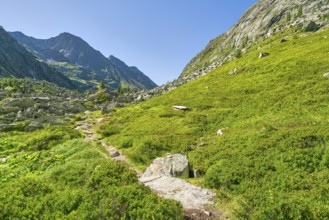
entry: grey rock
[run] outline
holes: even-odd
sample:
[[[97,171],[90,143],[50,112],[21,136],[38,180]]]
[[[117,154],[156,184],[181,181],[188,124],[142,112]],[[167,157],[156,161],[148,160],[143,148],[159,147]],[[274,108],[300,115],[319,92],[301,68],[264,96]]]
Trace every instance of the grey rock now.
[[[202,147],[206,145],[204,144],[206,143],[202,142],[197,145],[200,147]]]
[[[217,136],[220,136],[224,134],[222,130],[223,129],[219,129],[217,132]]]
[[[30,132],[33,131],[40,129],[42,129],[44,126],[40,123],[36,121],[32,121],[31,123],[30,121],[30,124],[24,128],[24,131]]]
[[[236,67],[233,71],[229,72],[229,75],[235,75],[236,74],[238,69]]]
[[[190,107],[182,106],[173,106],[171,107],[175,110],[179,110],[184,111],[191,110],[191,108]]]
[[[0,131],[8,131],[17,130],[21,127],[19,125],[13,124],[0,124]]]
[[[120,153],[118,151],[114,151],[116,152],[111,153],[110,157],[113,158],[120,156]]]
[[[206,210],[203,211],[205,215],[210,216],[211,216],[211,213],[208,211],[204,211]]]
[[[11,113],[15,112],[16,113],[20,110],[22,110],[18,107],[0,107],[0,114],[4,114]]]
[[[170,176],[174,177],[181,176],[189,176],[189,165],[188,160],[186,155],[179,154],[175,154],[173,155],[168,155],[164,157],[160,158],[156,158],[152,163],[146,170],[142,176],[142,178],[158,175],[161,176]]]
[[[326,73],[322,76],[325,77],[329,77],[329,71],[328,73]]]
[[[259,59],[269,56],[269,54],[264,52],[261,52],[259,55]]]
[[[205,207],[209,205],[214,204],[212,200],[216,195],[215,193],[207,189],[204,189],[193,185],[181,179],[172,177],[164,176],[152,176],[150,177],[141,177],[139,180],[159,195],[165,198],[172,199],[180,202],[184,209],[199,209]]]

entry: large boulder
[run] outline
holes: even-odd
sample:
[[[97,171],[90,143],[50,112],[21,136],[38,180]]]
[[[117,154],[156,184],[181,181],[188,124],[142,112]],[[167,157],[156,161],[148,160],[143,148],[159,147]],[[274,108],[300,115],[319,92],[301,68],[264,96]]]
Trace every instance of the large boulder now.
[[[142,178],[144,178],[152,176],[169,176],[173,177],[180,176],[189,176],[189,165],[188,160],[186,155],[179,154],[175,154],[173,155],[168,155],[164,157],[160,158],[156,158],[152,163],[147,169],[142,176]]]

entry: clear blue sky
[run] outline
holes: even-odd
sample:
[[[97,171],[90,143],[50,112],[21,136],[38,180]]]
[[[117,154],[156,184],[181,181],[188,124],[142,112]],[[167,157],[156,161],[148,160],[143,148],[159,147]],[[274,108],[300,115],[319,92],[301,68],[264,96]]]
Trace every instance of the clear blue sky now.
[[[67,32],[81,37],[97,50],[101,51],[106,57],[113,55],[119,58],[131,66],[136,66],[158,84],[162,84],[178,77],[189,60],[205,47],[210,40],[229,29],[243,14],[246,10],[258,0],[82,0],[1,0],[0,24],[8,31],[21,31],[27,35],[43,39],[53,37],[63,32]]]

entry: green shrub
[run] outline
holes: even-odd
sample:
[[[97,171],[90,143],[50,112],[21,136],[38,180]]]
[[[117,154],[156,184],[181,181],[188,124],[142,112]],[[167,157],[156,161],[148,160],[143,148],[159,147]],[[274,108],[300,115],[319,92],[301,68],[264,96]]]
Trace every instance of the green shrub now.
[[[286,17],[286,22],[290,22],[291,20],[291,13],[289,12],[287,12]]]
[[[165,153],[170,151],[171,150],[171,146],[169,144],[166,140],[158,139],[145,139],[135,150],[134,148],[134,152],[130,153],[131,159],[135,162],[141,164],[148,164],[154,159],[157,157],[161,156]]]
[[[36,131],[31,133],[29,138],[27,142],[27,145],[28,149],[41,150],[46,150],[58,144],[63,142],[63,141],[81,137],[81,135],[78,131],[74,130],[71,129],[64,126],[58,127],[60,126],[53,126],[55,127],[50,127],[40,131]]]
[[[234,52],[234,56],[237,58],[241,58],[242,54],[242,53],[241,49],[238,49]]]
[[[118,126],[111,124],[104,124],[103,126],[102,124],[98,130],[98,134],[99,133],[104,137],[108,137],[112,135],[114,135],[120,132],[120,130]]]
[[[121,148],[129,148],[133,146],[133,139],[128,137],[124,138],[122,138],[120,145]]]
[[[177,202],[160,198],[139,183],[135,173],[126,166],[104,158],[96,150],[93,146],[80,139],[66,141],[62,139],[49,150],[19,152],[8,159],[5,164],[0,163],[0,210],[0,219],[183,219],[181,204]],[[50,132],[59,133],[59,129],[52,129],[33,132],[38,138]],[[11,140],[7,138],[3,146],[11,147]],[[12,137],[17,139],[25,134],[12,134]],[[63,128],[63,130],[70,133],[69,128]],[[29,138],[31,133],[26,133]]]
[[[299,6],[296,16],[298,18],[302,16],[303,14],[303,10],[302,6]]]

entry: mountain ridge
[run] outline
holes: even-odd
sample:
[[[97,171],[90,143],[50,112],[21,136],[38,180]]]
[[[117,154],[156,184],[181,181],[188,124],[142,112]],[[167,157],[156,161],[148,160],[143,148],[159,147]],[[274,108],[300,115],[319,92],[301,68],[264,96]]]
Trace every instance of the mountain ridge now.
[[[53,64],[57,62],[66,62],[76,66],[82,67],[90,72],[84,76],[84,80],[95,80],[99,82],[101,81],[110,86],[116,88],[120,86],[141,89],[151,89],[157,86],[151,79],[135,67],[130,67],[120,60],[120,68],[119,68],[109,59],[104,56],[100,51],[96,50],[81,38],[67,32],[64,32],[55,37],[47,39],[38,39],[24,35],[22,32],[11,32],[9,33],[37,56],[45,61]],[[70,77],[70,76],[66,70],[66,75]]]
[[[328,20],[329,10],[328,1],[324,0],[316,0],[312,1],[304,0],[292,0],[288,1],[280,0],[261,0],[249,8],[233,26],[226,32],[213,39],[207,44],[205,48],[194,57],[190,61],[185,67],[180,76],[191,75],[198,72],[205,72],[206,69],[212,66],[216,67],[229,60],[233,59],[236,55],[237,52],[243,54],[247,51],[248,46],[256,42],[261,39],[267,38],[290,29],[292,33],[304,31],[314,31],[318,29],[329,25],[329,18]],[[313,25],[313,29],[309,27]]]
[[[68,78],[47,65],[46,63],[42,62],[35,56],[22,46],[12,37],[6,32],[4,28],[0,27],[0,76],[5,77],[12,77],[23,78],[28,77],[47,81],[52,82],[60,86],[63,86],[71,89],[76,87]]]

